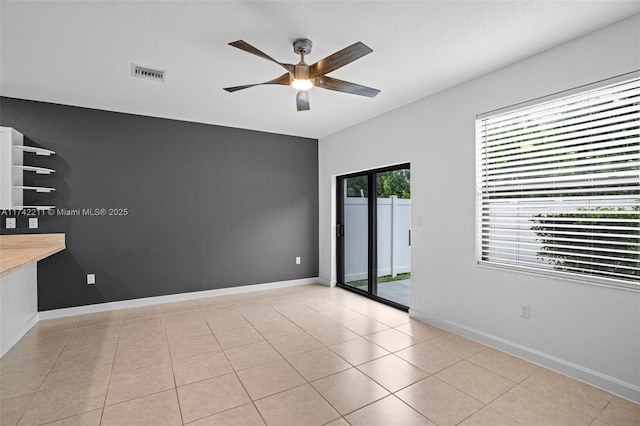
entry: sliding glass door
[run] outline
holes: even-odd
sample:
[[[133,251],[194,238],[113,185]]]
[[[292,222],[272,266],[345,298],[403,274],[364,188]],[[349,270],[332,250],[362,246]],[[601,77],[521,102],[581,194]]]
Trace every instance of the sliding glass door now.
[[[369,208],[368,204],[369,196],[368,184],[369,176],[361,175],[343,179],[344,188],[342,200],[343,206],[343,219],[340,226],[343,233],[341,237],[345,248],[343,259],[345,273],[340,283],[368,292],[369,280]]]
[[[408,163],[403,165],[346,175],[337,178],[337,245],[338,285],[403,309],[408,309],[410,297],[410,275],[411,271],[410,232],[411,205],[410,192],[410,172]]]

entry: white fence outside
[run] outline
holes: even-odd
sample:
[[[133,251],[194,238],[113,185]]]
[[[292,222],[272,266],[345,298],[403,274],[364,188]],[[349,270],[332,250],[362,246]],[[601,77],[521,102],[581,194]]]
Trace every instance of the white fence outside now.
[[[411,271],[411,248],[409,244],[409,238],[411,219],[411,199],[398,199],[395,195],[389,198],[379,198],[377,208],[377,226],[378,276],[394,276]],[[345,282],[367,279],[367,238],[368,216],[367,212],[368,198],[347,197],[344,201],[345,257]]]

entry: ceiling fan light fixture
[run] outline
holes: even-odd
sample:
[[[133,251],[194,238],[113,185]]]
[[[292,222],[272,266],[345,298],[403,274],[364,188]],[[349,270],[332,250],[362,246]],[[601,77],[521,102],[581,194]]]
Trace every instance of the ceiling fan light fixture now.
[[[309,66],[305,61],[305,55],[311,53],[312,42],[307,39],[296,39],[293,43],[294,53],[300,54],[300,62],[296,64],[282,63],[274,59],[243,40],[238,40],[228,44],[234,47],[277,64],[286,70],[286,73],[274,79],[265,82],[224,88],[228,93],[261,85],[289,85],[297,90],[296,99],[297,111],[306,111],[310,110],[308,90],[314,87],[373,98],[378,94],[380,90],[333,78],[326,75],[374,51],[361,42],[357,42]]]
[[[306,79],[293,79],[291,86],[297,90],[300,90],[305,91],[311,89],[314,85],[312,80]]]

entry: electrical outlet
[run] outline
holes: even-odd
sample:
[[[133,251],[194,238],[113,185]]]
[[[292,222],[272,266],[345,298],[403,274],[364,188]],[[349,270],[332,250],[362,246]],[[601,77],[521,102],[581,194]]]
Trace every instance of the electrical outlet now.
[[[6,229],[15,229],[16,227],[16,218],[6,218]]]
[[[530,305],[528,304],[521,304],[521,311],[520,313],[521,317],[526,318],[530,318]]]
[[[29,228],[32,229],[37,229],[38,227],[38,218],[29,218]]]
[[[92,285],[95,284],[96,281],[95,274],[87,274],[87,283],[88,285]]]
[[[295,258],[296,262],[297,265],[301,264],[301,256],[300,258],[299,256]]]
[[[423,226],[423,217],[421,216],[417,216],[416,222],[417,226]]]

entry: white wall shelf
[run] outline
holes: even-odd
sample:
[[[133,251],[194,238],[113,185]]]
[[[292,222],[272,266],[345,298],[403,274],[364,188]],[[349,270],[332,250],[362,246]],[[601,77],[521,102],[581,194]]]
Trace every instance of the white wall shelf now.
[[[48,193],[56,190],[54,189],[56,188],[45,187],[25,186],[14,186],[14,190],[19,190],[17,189],[24,190],[28,190],[37,192],[42,193]]]
[[[18,165],[13,167],[25,171],[35,172],[37,174],[50,174],[55,172],[55,170],[53,169],[43,168],[41,167],[29,166]]]
[[[54,169],[24,164],[24,152],[33,153],[37,156],[50,156],[56,153],[54,151],[42,148],[24,145],[24,136],[16,130],[10,127],[0,127],[0,209],[14,210],[29,209],[46,210],[54,208],[54,206],[23,206],[23,191],[33,191],[37,193],[49,193],[55,191],[54,188],[39,186],[33,186],[25,185],[23,178],[24,172],[31,172],[43,175],[49,175],[55,172]]]
[[[34,153],[39,156],[49,156],[55,154],[55,152],[50,150],[45,149],[36,147],[21,145],[23,146],[17,145],[13,147],[24,152],[29,152]]]

